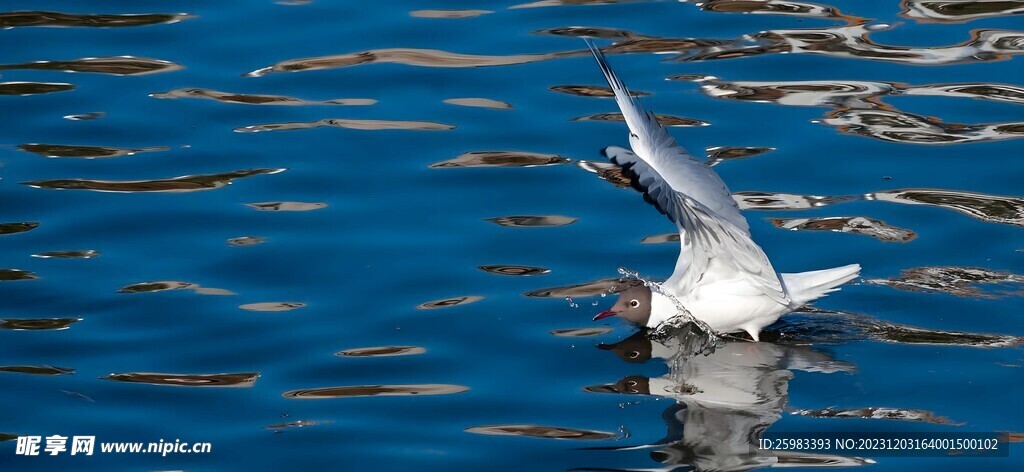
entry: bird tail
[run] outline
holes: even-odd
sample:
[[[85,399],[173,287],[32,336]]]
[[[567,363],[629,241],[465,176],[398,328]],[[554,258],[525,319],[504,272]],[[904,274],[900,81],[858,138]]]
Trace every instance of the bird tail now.
[[[861,269],[860,264],[853,264],[829,269],[790,274],[781,274],[782,280],[791,299],[795,305],[803,305],[809,302],[825,296],[830,293],[838,290],[840,286],[858,277]]]

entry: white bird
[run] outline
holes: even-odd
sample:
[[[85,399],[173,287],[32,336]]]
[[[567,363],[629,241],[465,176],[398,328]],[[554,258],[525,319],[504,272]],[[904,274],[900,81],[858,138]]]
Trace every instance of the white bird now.
[[[653,328],[682,315],[673,297],[692,316],[704,322],[713,330],[720,333],[746,332],[756,342],[759,338],[759,332],[784,314],[836,290],[859,275],[860,265],[854,264],[823,270],[791,274],[777,274],[763,250],[752,240],[748,224],[721,178],[704,162],[688,154],[626,88],[612,70],[600,50],[586,40],[602,71],[628,126],[631,151],[617,147],[608,147],[605,152],[612,162],[620,166],[638,190],[676,225],[680,233],[681,251],[673,273],[661,286],[663,293],[642,285],[621,292],[613,308],[596,316],[595,321],[615,315],[642,326]]]

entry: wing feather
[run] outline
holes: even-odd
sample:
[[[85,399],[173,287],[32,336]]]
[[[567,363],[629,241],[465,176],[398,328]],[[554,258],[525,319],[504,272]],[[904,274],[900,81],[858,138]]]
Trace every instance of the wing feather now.
[[[751,238],[748,224],[721,178],[705,163],[688,154],[658,122],[654,115],[645,111],[637,98],[633,97],[611,68],[601,52],[588,38],[588,44],[615,95],[616,101],[630,130],[629,138],[632,151],[617,147],[608,147],[604,153],[616,164],[624,168],[624,173],[649,202],[676,224],[680,232],[681,253],[673,274],[665,283],[677,293],[687,293],[699,283],[713,282],[708,277],[726,278],[745,277],[764,294],[783,304],[789,304],[789,299],[781,282],[764,252]]]

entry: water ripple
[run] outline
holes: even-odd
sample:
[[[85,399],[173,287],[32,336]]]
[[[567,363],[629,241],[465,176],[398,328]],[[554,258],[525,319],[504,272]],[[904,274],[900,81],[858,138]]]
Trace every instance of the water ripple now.
[[[287,391],[282,395],[286,398],[313,399],[377,396],[418,396],[455,394],[468,391],[469,387],[457,385],[439,384],[423,384],[419,385],[377,385],[330,387]]]
[[[464,305],[477,302],[485,298],[481,296],[462,296],[436,300],[423,303],[414,307],[418,310],[430,310],[450,307],[458,305]]]
[[[919,267],[903,270],[898,277],[886,279],[868,279],[868,283],[883,285],[905,291],[925,293],[942,293],[959,297],[992,299],[1010,296],[1024,296],[1024,276],[1005,271],[994,270],[976,267],[931,266],[929,267]]]
[[[34,280],[39,278],[32,272],[18,269],[0,269],[0,281]]]
[[[655,114],[655,117],[662,126],[671,127],[698,127],[709,126],[711,123],[696,119],[669,115]],[[588,121],[611,122],[617,122],[624,123],[625,119],[621,113],[601,113],[574,118],[570,121]]]
[[[1024,89],[1011,85],[984,83],[938,84],[915,86],[900,83],[853,81],[748,82],[731,82],[714,79],[704,82],[700,89],[707,95],[718,99],[772,103],[795,106],[821,106],[835,109],[820,122],[834,127],[840,132],[887,141],[914,144],[949,144],[1000,140],[1024,137],[1024,122],[977,124],[945,123],[937,118],[902,112],[879,100],[887,95],[963,97],[1024,104]]]
[[[308,122],[295,122],[260,124],[242,127],[234,129],[235,132],[249,132],[282,131],[328,127],[336,127],[359,130],[451,130],[456,126],[442,123],[423,121],[381,120],[353,119],[341,119],[331,118]]]
[[[513,109],[512,105],[506,102],[498,100],[483,98],[454,98],[442,100],[445,103],[460,106],[469,107],[495,109],[497,110],[506,109]]]
[[[111,158],[134,155],[138,153],[168,151],[169,147],[164,146],[141,148],[124,148],[97,146],[45,144],[30,143],[19,145],[17,149],[49,158],[82,158],[86,159]]]
[[[88,73],[95,73],[115,75],[143,75],[181,70],[185,68],[179,64],[162,60],[131,56],[113,56],[111,57],[90,57],[65,61],[36,61],[24,63],[6,64],[0,64],[0,70],[15,70],[19,69],[34,70],[49,70]]]
[[[487,10],[482,10],[464,9],[462,10],[418,10],[409,12],[410,16],[420,18],[447,19],[460,19],[473,18],[488,14],[494,13],[493,11]]]
[[[935,424],[954,425],[959,426],[965,423],[958,423],[929,411],[912,409],[875,407],[867,407],[868,408],[844,409],[829,408],[814,410],[797,410],[791,413],[796,415],[817,418],[847,418],[880,419],[921,422]]]
[[[325,208],[329,205],[325,203],[313,202],[261,202],[257,203],[247,203],[246,206],[253,208],[259,211],[310,211]]]
[[[197,284],[179,281],[155,281],[132,284],[118,289],[117,293],[146,293],[176,290],[191,290],[198,294],[213,295],[234,295],[234,292],[218,288],[203,287]]]
[[[609,98],[614,97],[614,92],[608,86],[588,85],[559,85],[549,87],[548,89],[555,92],[585,97],[590,97]],[[637,97],[650,96],[649,92],[630,90],[630,96]]]
[[[498,275],[517,276],[531,276],[547,274],[551,272],[551,270],[546,268],[530,266],[510,265],[483,265],[477,267],[482,271]]]
[[[93,250],[67,250],[63,251],[50,251],[33,254],[32,257],[48,259],[46,258],[67,259],[83,259],[94,258],[100,256],[100,252]]]
[[[40,375],[51,376],[69,374],[75,374],[75,369],[50,366],[0,366],[0,372],[20,373],[34,375]]]
[[[240,305],[239,308],[247,311],[268,312],[277,312],[290,311],[306,307],[306,304],[299,302],[260,302],[258,303],[253,303]]]
[[[258,372],[205,374],[181,374],[159,373],[133,372],[129,373],[113,373],[101,378],[108,380],[130,383],[141,383],[157,385],[192,387],[237,387],[248,388],[253,386],[260,375]]]
[[[885,242],[909,242],[917,237],[916,233],[910,230],[893,226],[876,219],[857,216],[859,217],[833,217],[785,219],[777,218],[769,219],[776,227],[794,231],[827,231],[865,235]]]
[[[250,77],[260,77],[271,73],[322,70],[374,63],[394,63],[426,67],[479,67],[513,65],[545,61],[559,58],[581,56],[589,53],[585,51],[561,52],[542,54],[528,54],[497,56],[462,54],[430,49],[394,48],[392,49],[378,49],[346,54],[287,60],[244,74]]]
[[[949,0],[945,1],[923,0],[903,0],[902,5],[904,9],[900,14],[904,17],[927,23],[962,23],[978,19],[1024,14],[1024,2],[1017,0]]]
[[[195,16],[186,13],[168,14],[77,14],[47,11],[14,11],[0,13],[0,28],[7,29],[21,27],[121,27],[142,26],[166,23],[175,23]]]
[[[551,439],[578,440],[600,440],[617,438],[619,434],[600,431],[525,424],[513,424],[511,425],[479,426],[466,429],[468,433],[487,435],[520,436]]]
[[[4,318],[0,320],[0,329],[19,331],[52,330],[64,330],[70,328],[70,325],[82,320],[81,318]]]
[[[531,167],[561,164],[571,161],[567,158],[558,155],[516,151],[475,151],[462,154],[452,159],[431,164],[429,168],[464,168],[487,167]]]
[[[345,357],[389,357],[411,355],[417,355],[425,353],[426,349],[416,346],[382,346],[380,347],[354,348],[337,352],[335,355]]]
[[[39,226],[39,222],[19,222],[15,223],[0,223],[0,235],[7,235],[27,232],[35,229]]]
[[[127,181],[113,181],[80,179],[46,180],[24,182],[20,184],[36,188],[89,190],[94,191],[111,192],[188,192],[217,189],[231,184],[233,180],[258,175],[279,173],[287,170],[282,168],[262,168],[260,169],[243,170],[219,174],[182,176],[166,179]]]
[[[562,216],[562,215],[520,215],[516,216],[504,216],[485,219],[502,226],[511,227],[546,227],[563,226],[571,224],[579,220],[578,218]]]
[[[162,92],[152,93],[148,96],[155,98],[166,99],[193,98],[213,100],[224,103],[256,105],[283,105],[288,106],[323,105],[369,106],[378,102],[373,99],[335,99],[323,101],[311,101],[288,96],[257,94],[244,94],[197,88],[186,88]]]
[[[52,93],[56,92],[73,90],[75,86],[69,83],[28,82],[12,81],[10,82],[0,82],[0,95],[15,95],[20,96]]]

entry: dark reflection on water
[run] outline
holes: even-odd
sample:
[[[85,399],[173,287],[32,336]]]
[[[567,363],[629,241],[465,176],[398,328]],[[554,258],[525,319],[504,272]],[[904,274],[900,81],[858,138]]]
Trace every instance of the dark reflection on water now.
[[[0,70],[15,70],[19,69],[32,70],[47,70],[118,75],[142,75],[181,70],[183,66],[170,61],[132,56],[117,56],[115,57],[92,57],[63,61],[53,61],[47,60],[31,62],[10,64],[0,64]]]
[[[775,148],[765,147],[742,147],[716,146],[714,147],[709,147],[705,149],[709,165],[713,166],[728,160],[735,160],[744,159],[764,154],[775,150]]]
[[[82,158],[87,159],[129,156],[139,153],[165,151],[171,149],[166,146],[142,148],[124,148],[93,146],[75,145],[40,144],[22,144],[17,147],[24,151],[50,158]]]
[[[131,373],[112,373],[102,378],[119,382],[174,386],[195,387],[241,387],[246,388],[253,387],[260,375],[258,372],[203,374],[177,374],[133,372]]]
[[[482,266],[478,266],[478,269],[490,273],[499,275],[520,276],[530,276],[547,274],[551,272],[551,270],[546,268],[529,266],[507,265],[484,265]]]
[[[907,204],[916,204],[940,207],[956,211],[960,213],[982,221],[1024,226],[1024,198],[993,195],[973,192],[937,189],[901,189],[865,194],[865,199]]]
[[[529,54],[498,56],[463,54],[439,50],[407,48],[369,50],[361,52],[281,61],[270,66],[250,72],[246,75],[252,77],[261,77],[271,73],[307,71],[329,69],[376,63],[394,63],[426,67],[471,67],[504,66],[546,61],[561,58],[581,56],[590,53],[583,51],[559,52],[544,54]]]
[[[611,439],[617,437],[616,433],[539,425],[516,424],[512,425],[479,426],[466,429],[468,433],[487,435],[520,436],[551,439],[578,440],[598,440]]]
[[[416,306],[416,309],[421,310],[430,310],[450,307],[458,305],[464,305],[477,302],[485,298],[481,296],[461,296],[450,298],[442,299],[426,302]]]
[[[251,236],[244,236],[240,237],[228,239],[227,243],[232,246],[250,246],[260,244],[266,242],[266,238]]]
[[[0,223],[0,235],[7,235],[27,232],[37,228],[40,224],[37,222],[21,222],[17,223]]]
[[[38,278],[33,272],[17,269],[0,269],[0,281],[34,280]]]
[[[22,184],[37,188],[58,189],[72,189],[108,192],[187,192],[217,189],[231,184],[233,180],[257,175],[281,173],[287,169],[281,169],[264,168],[260,169],[243,170],[219,174],[183,176],[165,179],[126,181],[89,180],[81,179],[46,180],[22,182]]]
[[[566,94],[587,97],[596,97],[607,98],[614,97],[614,94],[610,88],[606,86],[590,85],[556,85],[548,88],[552,91]],[[634,90],[630,90],[630,95],[636,97],[646,96],[650,93]]]
[[[488,220],[502,226],[513,227],[540,227],[563,226],[571,224],[579,220],[577,218],[558,215],[530,215],[528,216],[506,216],[490,218]]]
[[[241,305],[238,307],[244,310],[262,312],[277,312],[297,310],[306,306],[306,304],[299,302],[260,302]]]
[[[0,366],[0,372],[21,373],[25,374],[50,376],[66,374],[74,374],[75,370],[70,368],[66,368],[50,366]]]
[[[193,290],[196,294],[217,295],[233,295],[234,293],[224,289],[204,287],[193,283],[178,281],[156,281],[154,282],[146,282],[129,285],[118,289],[118,293],[140,293],[157,292],[173,290]]]
[[[1024,89],[1013,85],[979,83],[967,84],[941,84],[914,86],[898,83],[876,82],[809,81],[803,82],[730,82],[713,79],[704,82],[700,89],[709,96],[721,99],[772,103],[795,106],[821,106],[834,108],[821,122],[834,127],[840,132],[888,141],[912,144],[946,144],[1013,139],[1024,136],[1024,122],[976,124],[945,123],[936,118],[903,112],[880,101],[881,97],[892,95],[962,97],[1017,103],[1023,103]]]
[[[978,298],[993,298],[1009,296],[1024,296],[1024,276],[1009,272],[975,267],[920,267],[903,270],[898,277],[886,279],[872,279],[867,282],[884,285],[906,291],[928,293],[942,293],[961,297]]]
[[[260,211],[308,211],[321,209],[329,206],[325,203],[313,202],[260,202],[258,203],[247,203],[245,205]]]
[[[0,95],[29,95],[44,94],[72,90],[76,87],[72,84],[66,83],[34,82],[0,82]]]
[[[543,166],[567,163],[569,159],[558,155],[516,151],[475,151],[462,154],[452,159],[431,164],[430,168],[461,168],[484,167],[526,167]]]
[[[498,100],[483,98],[454,98],[442,100],[444,103],[466,107],[483,108],[502,110],[513,109],[512,105],[506,102]]]
[[[1010,335],[941,330],[918,327],[887,322],[868,315],[816,309],[810,306],[801,308],[800,312],[786,317],[766,331],[762,337],[769,342],[789,344],[832,344],[866,340],[895,344],[908,345],[959,346],[963,347],[998,348],[1017,346],[1024,342],[1024,338]]]
[[[40,330],[61,330],[68,329],[72,324],[82,320],[79,318],[40,318],[36,319],[22,318],[4,318],[0,320],[0,328],[5,329],[18,331],[27,330],[25,331]]]
[[[561,27],[542,29],[533,32],[536,34],[546,34],[571,37],[584,37],[610,39],[625,39],[650,38],[651,36],[635,33],[628,30],[600,27],[569,26],[571,27]]]
[[[882,241],[893,242],[910,242],[918,236],[910,230],[893,226],[882,221],[866,217],[826,217],[824,218],[804,218],[786,219],[774,218],[769,220],[777,227],[794,231],[826,231],[865,235]]]
[[[1024,13],[1024,3],[1019,0],[953,0],[941,1],[923,0],[919,1],[903,0],[902,5],[904,9],[901,15],[921,22],[958,23],[979,19]]]
[[[422,396],[455,394],[467,391],[468,387],[458,385],[436,384],[424,384],[420,385],[377,385],[330,387],[287,391],[282,395],[286,398],[313,399],[377,396]]]
[[[275,432],[282,432],[282,430],[308,427],[310,426],[314,426],[325,423],[330,423],[330,421],[302,420],[272,424],[265,427],[266,429],[275,430]]]
[[[425,353],[426,349],[416,346],[384,346],[380,347],[356,348],[340,351],[335,355],[346,357],[387,357],[411,355],[416,355]]]
[[[73,121],[87,121],[102,118],[106,114],[103,112],[89,112],[89,113],[69,115],[64,116],[63,118]]]
[[[710,123],[696,119],[666,115],[656,114],[657,121],[666,127],[692,127],[709,126]],[[572,121],[587,121],[614,122],[625,123],[622,113],[604,113],[573,118]]]
[[[165,23],[174,23],[193,17],[185,13],[171,14],[78,14],[47,11],[14,11],[0,13],[0,28],[33,27],[118,27],[141,26]]]
[[[324,127],[335,127],[359,130],[450,130],[456,127],[448,124],[424,121],[378,120],[344,119],[329,118],[311,122],[299,122],[273,123],[254,125],[237,128],[233,131],[239,132],[252,133],[270,131],[282,131],[319,128]]]
[[[474,18],[495,12],[488,10],[482,10],[464,9],[462,10],[418,10],[410,12],[410,16],[420,18],[454,19]]]
[[[163,99],[193,98],[214,100],[219,102],[226,103],[257,105],[288,105],[292,106],[307,105],[347,105],[351,106],[362,105],[373,105],[377,100],[369,99],[335,99],[323,101],[311,101],[288,96],[257,94],[247,94],[224,92],[215,90],[195,88],[188,89],[178,89],[165,92],[151,93],[151,97]]]
[[[70,250],[66,251],[49,251],[33,254],[32,257],[42,258],[67,259],[85,259],[98,257],[100,253],[94,250]]]
[[[644,237],[641,241],[641,244],[651,244],[672,243],[676,243],[680,242],[680,233],[664,233],[666,234],[661,234],[649,236]]]

